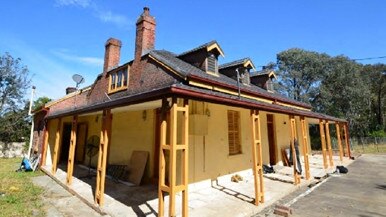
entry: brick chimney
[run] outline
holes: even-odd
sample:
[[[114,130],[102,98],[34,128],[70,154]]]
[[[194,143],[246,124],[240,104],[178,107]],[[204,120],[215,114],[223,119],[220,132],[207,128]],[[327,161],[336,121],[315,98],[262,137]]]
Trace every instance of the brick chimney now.
[[[105,48],[104,65],[103,69],[103,73],[105,73],[113,68],[118,66],[120,61],[120,55],[121,41],[117,39],[111,38],[110,38],[106,41]]]
[[[135,53],[135,57],[134,55],[135,60],[140,60],[141,56],[145,54],[154,49],[155,41],[155,32],[156,22],[154,17],[149,14],[149,9],[148,7],[144,7],[143,12],[138,19],[136,25],[136,32]]]

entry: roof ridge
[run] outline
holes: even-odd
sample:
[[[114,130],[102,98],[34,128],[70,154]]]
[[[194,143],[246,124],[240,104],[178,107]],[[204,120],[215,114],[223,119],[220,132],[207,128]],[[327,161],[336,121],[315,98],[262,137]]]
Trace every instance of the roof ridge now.
[[[251,57],[246,57],[239,59],[226,63],[219,65],[219,69],[221,69],[229,67],[240,64],[241,63],[243,63],[248,60],[253,61],[249,58]]]
[[[189,50],[177,55],[177,57],[180,57],[185,55],[199,50],[203,48],[216,43],[218,44],[216,40],[212,40],[208,42],[200,45],[190,50]]]

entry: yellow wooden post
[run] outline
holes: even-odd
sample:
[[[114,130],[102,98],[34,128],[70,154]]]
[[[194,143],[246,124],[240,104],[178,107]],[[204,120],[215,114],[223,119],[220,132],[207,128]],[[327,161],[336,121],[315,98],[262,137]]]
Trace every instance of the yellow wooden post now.
[[[294,171],[293,169],[294,175],[294,184],[296,185],[300,183],[300,177],[298,173],[296,167],[297,169],[297,156],[296,154],[294,141],[296,137],[296,124],[295,117],[292,115],[289,116],[290,122],[290,131],[291,139],[290,143],[291,147],[293,165]]]
[[[301,117],[300,121],[301,121],[302,139],[303,139],[302,144],[303,144],[302,149],[303,147],[303,153],[305,168],[305,174],[306,180],[309,180],[310,178],[309,159],[308,156],[309,156],[308,145],[308,139],[307,126],[305,121],[305,117]]]
[[[182,183],[183,187],[182,194],[182,215],[186,217],[188,216],[188,185],[189,175],[188,171],[189,165],[189,158],[188,151],[189,145],[188,147],[189,139],[189,107],[188,100],[184,100],[184,106],[181,110],[183,113],[182,134],[183,132],[181,148],[182,152]]]
[[[163,217],[164,215],[164,196],[165,196],[164,192],[169,192],[169,187],[165,185],[167,184],[165,182],[166,176],[166,167],[165,150],[169,150],[167,143],[166,145],[167,125],[167,117],[166,112],[167,114],[166,108],[168,103],[166,99],[163,99],[162,118],[162,120],[160,128],[160,145],[159,170],[159,174],[158,195],[159,203],[158,212],[158,216]]]
[[[340,132],[340,128],[339,123],[336,122],[335,124],[336,130],[336,134],[338,143],[339,151],[340,160],[342,163],[343,159],[343,150],[341,138]]]
[[[319,124],[320,134],[322,149],[323,160],[323,164],[325,169],[328,167],[327,160],[326,145],[326,141],[324,129],[324,122],[323,120],[319,120]]]
[[[259,205],[259,202],[263,203],[264,201],[264,183],[263,179],[262,162],[262,155],[261,134],[260,121],[259,112],[255,110],[251,110],[251,115],[252,137],[252,146],[253,168],[252,166],[254,177],[255,199],[255,205]]]
[[[328,151],[329,161],[331,168],[334,165],[333,160],[332,152],[331,139],[329,126],[329,122],[327,120],[325,123],[325,129],[327,144]]]
[[[41,166],[45,166],[46,164],[47,152],[49,137],[48,120],[45,125],[44,132],[44,136],[43,145],[42,143],[43,149],[41,162]]]
[[[170,111],[170,130],[169,134],[170,142],[169,163],[169,182],[170,186],[169,193],[169,216],[176,216],[175,211],[175,199],[176,193],[175,189],[176,183],[176,156],[177,134],[177,103],[175,98],[174,98],[172,103],[172,107]]]
[[[98,160],[97,174],[95,196],[95,202],[101,206],[104,204],[104,199],[105,179],[106,173],[107,155],[110,138],[112,119],[112,117],[111,110],[109,109],[103,111],[102,125],[99,149]]]
[[[351,157],[351,153],[349,141],[348,123],[347,122],[343,124],[343,127],[345,139],[345,143],[347,155],[349,157]]]
[[[52,168],[52,174],[55,175],[57,169],[58,157],[59,148],[60,144],[61,132],[61,118],[59,118],[56,132],[55,137],[55,141],[53,157]]]
[[[74,116],[73,117],[72,123],[71,134],[70,143],[68,160],[67,169],[67,177],[66,182],[67,180],[67,185],[71,185],[72,183],[72,178],[74,165],[74,161],[76,145],[77,138],[76,136],[77,130],[77,126],[78,116],[76,115]]]
[[[164,216],[164,199],[165,193],[169,193],[169,216],[176,216],[175,207],[176,197],[176,193],[182,192],[182,216],[187,217],[188,215],[188,164],[189,156],[188,158],[189,114],[188,100],[184,100],[184,106],[178,106],[177,99],[173,97],[172,102],[172,106],[170,110],[169,135],[169,145],[166,140],[167,134],[168,122],[165,114],[168,107],[168,103],[166,99],[163,100],[163,109],[164,113],[161,125],[160,146],[159,179],[159,186],[158,190],[159,204],[158,216]],[[177,176],[177,172],[176,168],[177,164],[177,151],[181,151],[181,162],[178,162],[179,165],[182,165],[182,175],[181,179],[182,181],[181,185],[176,185]],[[166,171],[165,169],[166,163],[165,152],[169,150],[169,186],[166,185]],[[177,128],[178,118],[178,112],[182,112],[182,127],[179,129]],[[178,141],[177,136],[180,129],[182,137],[181,144],[177,144]]]

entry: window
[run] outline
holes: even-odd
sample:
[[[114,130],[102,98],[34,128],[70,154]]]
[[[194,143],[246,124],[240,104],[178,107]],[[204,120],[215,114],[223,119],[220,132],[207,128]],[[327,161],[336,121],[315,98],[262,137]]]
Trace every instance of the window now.
[[[213,54],[209,54],[209,56],[207,58],[207,72],[212,73],[213,73],[217,74],[218,72],[218,68],[217,59],[215,55]]]
[[[129,69],[126,68],[110,73],[110,78],[109,93],[115,92],[121,90],[126,89],[128,85],[128,70]]]
[[[229,110],[227,115],[228,117],[228,133],[229,151],[229,155],[232,155],[241,154],[241,150],[240,133],[240,112],[236,111]]]

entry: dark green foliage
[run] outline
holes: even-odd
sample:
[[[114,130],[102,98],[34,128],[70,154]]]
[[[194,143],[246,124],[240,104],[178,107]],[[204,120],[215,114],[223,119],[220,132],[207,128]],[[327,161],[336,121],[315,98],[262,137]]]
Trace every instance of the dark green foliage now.
[[[277,73],[279,84],[277,88],[278,92],[297,100],[310,103],[316,112],[324,113],[341,118],[347,119],[349,124],[351,136],[367,136],[373,131],[385,129],[386,99],[386,64],[363,65],[352,60],[344,56],[331,57],[323,53],[319,53],[295,48],[278,53],[277,58],[278,67]]]
[[[45,104],[53,100],[47,97],[40,97],[34,101],[32,109],[33,111],[41,109]]]
[[[28,115],[28,102],[24,102],[26,90],[29,88],[30,81],[28,75],[28,71],[27,67],[21,64],[21,60],[19,58],[15,59],[10,54],[6,53],[0,57],[0,129],[0,141],[7,143],[12,142],[17,142],[26,141],[28,138],[30,126],[30,118]]]

